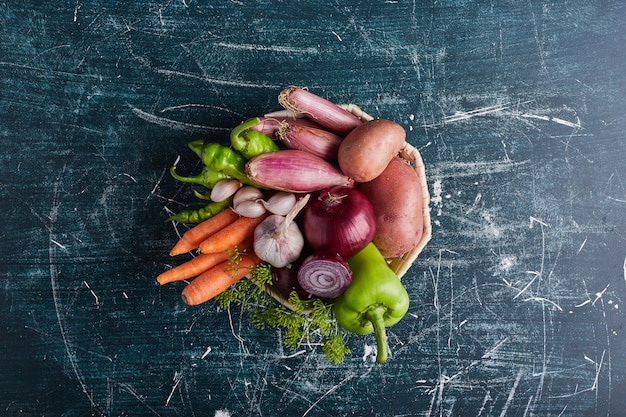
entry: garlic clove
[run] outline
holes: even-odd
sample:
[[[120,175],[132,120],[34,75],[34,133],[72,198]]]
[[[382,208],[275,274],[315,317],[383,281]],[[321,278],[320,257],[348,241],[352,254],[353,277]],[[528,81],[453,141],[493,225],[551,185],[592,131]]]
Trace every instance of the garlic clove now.
[[[263,198],[263,194],[258,188],[251,186],[244,186],[237,191],[234,196],[233,201],[233,207],[244,201],[247,201],[261,199]]]
[[[210,195],[210,199],[216,202],[220,202],[224,201],[235,194],[242,186],[242,183],[237,180],[233,179],[228,179],[224,180],[221,180],[217,182],[211,191]]]
[[[263,200],[260,201],[268,211],[274,214],[285,216],[295,206],[296,202],[296,197],[294,193],[284,192],[278,192],[270,197],[267,201]]]
[[[255,218],[259,217],[267,211],[262,203],[260,201],[262,200],[248,200],[240,202],[232,208],[238,214],[244,217]]]

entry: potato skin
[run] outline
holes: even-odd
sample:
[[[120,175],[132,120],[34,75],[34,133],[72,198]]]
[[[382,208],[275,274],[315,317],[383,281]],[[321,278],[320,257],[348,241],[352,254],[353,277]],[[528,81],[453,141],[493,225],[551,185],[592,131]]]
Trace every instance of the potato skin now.
[[[393,157],[397,155],[405,143],[406,133],[402,126],[392,121],[383,119],[376,119],[364,123],[354,129],[344,138],[339,147],[338,154],[338,163],[344,174],[358,182],[365,182],[370,181],[380,175]]]
[[[410,165],[403,159],[395,156],[380,175],[372,181],[360,184],[359,189],[363,192],[373,205],[376,218],[376,232],[373,241],[383,255],[387,258],[400,256],[416,246],[422,237],[424,224],[423,213],[423,199],[422,190],[418,175]]]

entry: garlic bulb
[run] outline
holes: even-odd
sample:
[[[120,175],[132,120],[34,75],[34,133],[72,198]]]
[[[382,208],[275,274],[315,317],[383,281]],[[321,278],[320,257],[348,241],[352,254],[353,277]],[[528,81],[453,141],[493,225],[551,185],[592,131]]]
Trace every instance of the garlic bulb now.
[[[296,203],[296,197],[294,193],[284,192],[278,192],[270,197],[267,201],[263,200],[261,202],[267,210],[272,213],[284,216],[288,214],[291,209],[293,208]]]
[[[300,198],[286,216],[277,215],[275,214],[268,217],[260,224],[256,228],[254,234],[254,242],[253,246],[255,254],[262,260],[267,262],[274,267],[281,268],[286,266],[297,260],[301,253],[304,246],[304,238],[297,224],[293,221],[298,213],[303,209],[309,199],[310,195],[308,194]]]
[[[261,200],[247,200],[241,202],[233,207],[233,211],[240,215],[244,217],[255,218],[260,216],[264,214],[267,210],[261,202]]]
[[[262,199],[263,195],[261,191],[257,188],[252,186],[244,186],[237,191],[234,196],[233,201],[233,207],[237,206],[240,203],[244,201]]]
[[[233,179],[228,179],[224,180],[221,180],[217,182],[211,191],[210,195],[210,199],[216,202],[220,202],[224,201],[235,194],[242,186],[242,183],[237,180]]]

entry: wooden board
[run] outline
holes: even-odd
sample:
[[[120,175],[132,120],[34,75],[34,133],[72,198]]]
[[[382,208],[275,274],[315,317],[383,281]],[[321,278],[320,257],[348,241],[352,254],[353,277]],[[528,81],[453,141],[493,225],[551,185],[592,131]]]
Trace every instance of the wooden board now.
[[[621,415],[625,407],[626,197],[626,7],[620,2],[587,1],[469,2],[316,2],[180,1],[158,2],[25,2],[0,3],[0,200],[3,221],[0,257],[0,410],[7,416],[67,415],[248,416],[398,416]],[[189,187],[175,183],[166,171],[180,157],[179,171],[191,174],[200,168],[185,144],[199,138],[225,143],[230,128],[246,118],[277,109],[277,93],[287,85],[303,86],[338,103],[357,103],[371,115],[401,122],[425,162],[432,201],[433,238],[403,280],[413,300],[407,317],[388,331],[392,357],[386,365],[374,364],[374,340],[370,335],[350,338],[351,355],[342,365],[328,365],[315,345],[292,352],[281,349],[279,332],[258,330],[238,311],[222,312],[214,302],[190,309],[180,300],[181,285],[156,286],[155,275],[180,261],[167,255],[181,229],[164,222],[170,213],[197,204]]]

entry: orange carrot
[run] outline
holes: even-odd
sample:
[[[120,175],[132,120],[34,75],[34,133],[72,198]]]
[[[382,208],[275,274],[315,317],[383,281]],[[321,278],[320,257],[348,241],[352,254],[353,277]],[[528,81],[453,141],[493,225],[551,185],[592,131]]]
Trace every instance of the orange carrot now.
[[[254,230],[263,220],[269,216],[269,212],[263,215],[255,218],[241,217],[235,221],[212,235],[202,242],[200,243],[199,248],[202,253],[207,253],[220,252],[241,243],[244,239],[254,234]]]
[[[200,243],[221,229],[237,220],[240,216],[230,208],[226,208],[214,216],[202,222],[185,232],[170,252],[170,255],[173,256],[188,252],[191,250],[196,249]]]
[[[222,262],[227,260],[234,252],[234,247],[221,252],[210,253],[206,254],[201,254],[184,263],[166,271],[157,276],[157,281],[161,285],[194,277],[204,272]],[[242,251],[252,246],[253,241],[253,237],[251,236],[236,246],[236,251]]]
[[[233,263],[229,260],[219,264],[198,276],[185,287],[182,292],[182,298],[185,303],[189,305],[197,305],[207,301],[220,294],[252,271],[252,269],[262,262],[251,250],[250,252],[241,254],[237,262]]]

